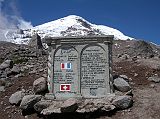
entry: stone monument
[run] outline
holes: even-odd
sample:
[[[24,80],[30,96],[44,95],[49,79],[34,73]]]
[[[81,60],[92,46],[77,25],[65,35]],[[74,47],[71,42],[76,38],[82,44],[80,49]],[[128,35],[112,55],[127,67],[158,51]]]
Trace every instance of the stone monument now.
[[[113,36],[86,36],[82,37],[65,37],[49,38],[45,38],[46,43],[49,47],[48,66],[48,83],[49,95],[53,95],[55,99],[66,99],[74,97],[75,98],[99,98],[104,97],[113,92],[113,87],[112,82],[113,84],[112,73],[112,44]]]

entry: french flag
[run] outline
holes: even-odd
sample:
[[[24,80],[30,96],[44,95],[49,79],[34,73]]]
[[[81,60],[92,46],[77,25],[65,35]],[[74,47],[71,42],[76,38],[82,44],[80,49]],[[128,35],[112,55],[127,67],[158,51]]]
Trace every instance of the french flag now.
[[[61,69],[71,69],[71,63],[61,63]]]

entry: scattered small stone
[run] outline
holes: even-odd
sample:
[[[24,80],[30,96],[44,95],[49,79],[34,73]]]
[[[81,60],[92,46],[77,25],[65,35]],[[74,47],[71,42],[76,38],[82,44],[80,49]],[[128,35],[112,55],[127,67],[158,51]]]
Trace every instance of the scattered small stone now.
[[[4,109],[6,110],[11,108],[11,106],[8,106]]]
[[[2,105],[5,103],[2,101],[0,103]]]
[[[135,72],[134,77],[138,76],[137,72],[136,74]]]
[[[10,114],[9,116],[8,114],[8,118],[11,118]]]
[[[14,77],[17,78],[25,76],[24,75],[20,73],[20,74],[15,75]]]
[[[150,87],[153,88],[156,86],[153,84],[151,84]]]
[[[118,59],[119,58],[123,56],[120,54],[117,55]]]
[[[45,69],[40,69],[39,72],[43,72],[44,70]]]
[[[132,81],[132,78],[129,78],[129,81]]]
[[[30,71],[29,74],[36,74],[36,70],[32,70],[34,71]]]
[[[131,57],[127,54],[124,54],[120,57],[118,57],[122,60],[126,60],[130,58]]]
[[[25,116],[25,119],[28,119],[28,116]]]
[[[45,78],[47,78],[47,74],[45,74],[41,75]]]
[[[160,82],[160,77],[156,76],[152,76],[154,77],[149,77],[148,80],[153,82],[158,83]]]
[[[26,69],[30,68],[33,68],[35,66],[33,65],[26,65]],[[27,67],[28,67],[29,68],[27,68]]]

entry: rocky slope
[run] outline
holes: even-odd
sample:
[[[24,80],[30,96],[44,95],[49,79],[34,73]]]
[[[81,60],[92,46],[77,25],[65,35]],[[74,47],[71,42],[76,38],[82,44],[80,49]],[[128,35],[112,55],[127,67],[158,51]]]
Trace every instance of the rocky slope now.
[[[153,44],[148,43],[143,41],[128,41],[116,40],[113,44],[113,70],[115,82],[115,86],[117,86],[118,90],[124,90],[124,88],[120,89],[116,77],[124,78],[128,82],[130,86],[125,82],[127,86],[127,90],[132,88],[134,104],[131,108],[116,112],[108,113],[100,113],[98,112],[87,115],[81,115],[77,114],[69,115],[58,115],[54,118],[67,118],[65,117],[72,118],[86,118],[115,119],[147,119],[145,118],[154,119],[159,119],[160,117],[159,112],[158,114],[160,108],[159,103],[160,97],[159,88],[160,90],[159,84],[160,80],[159,63],[160,65],[159,56],[159,47]],[[0,49],[1,53],[0,57],[1,61],[0,78],[1,76],[0,83],[0,106],[1,110],[0,112],[1,118],[6,119],[15,119],[13,118],[21,119],[26,118],[33,119],[46,118],[41,115],[34,114],[23,116],[22,111],[17,107],[13,105],[10,105],[10,103],[18,103],[19,98],[17,96],[16,100],[12,100],[11,95],[15,93],[16,91],[20,91],[22,94],[25,93],[25,95],[33,95],[37,89],[38,82],[43,82],[47,77],[47,55],[43,55],[37,54],[35,48],[32,48],[25,45],[20,45],[4,42],[0,42]],[[115,93],[119,95],[126,95],[125,92],[116,91]],[[44,89],[45,85],[41,85]],[[12,60],[12,64],[10,61],[7,60]],[[128,91],[127,95],[130,94]],[[53,116],[48,116],[51,118]],[[44,112],[48,110],[42,111]]]

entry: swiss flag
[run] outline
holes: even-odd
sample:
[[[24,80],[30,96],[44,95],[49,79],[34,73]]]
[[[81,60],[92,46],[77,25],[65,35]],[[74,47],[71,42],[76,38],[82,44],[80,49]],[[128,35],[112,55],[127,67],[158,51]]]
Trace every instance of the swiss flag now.
[[[71,84],[60,84],[60,91],[70,91],[71,89]]]

